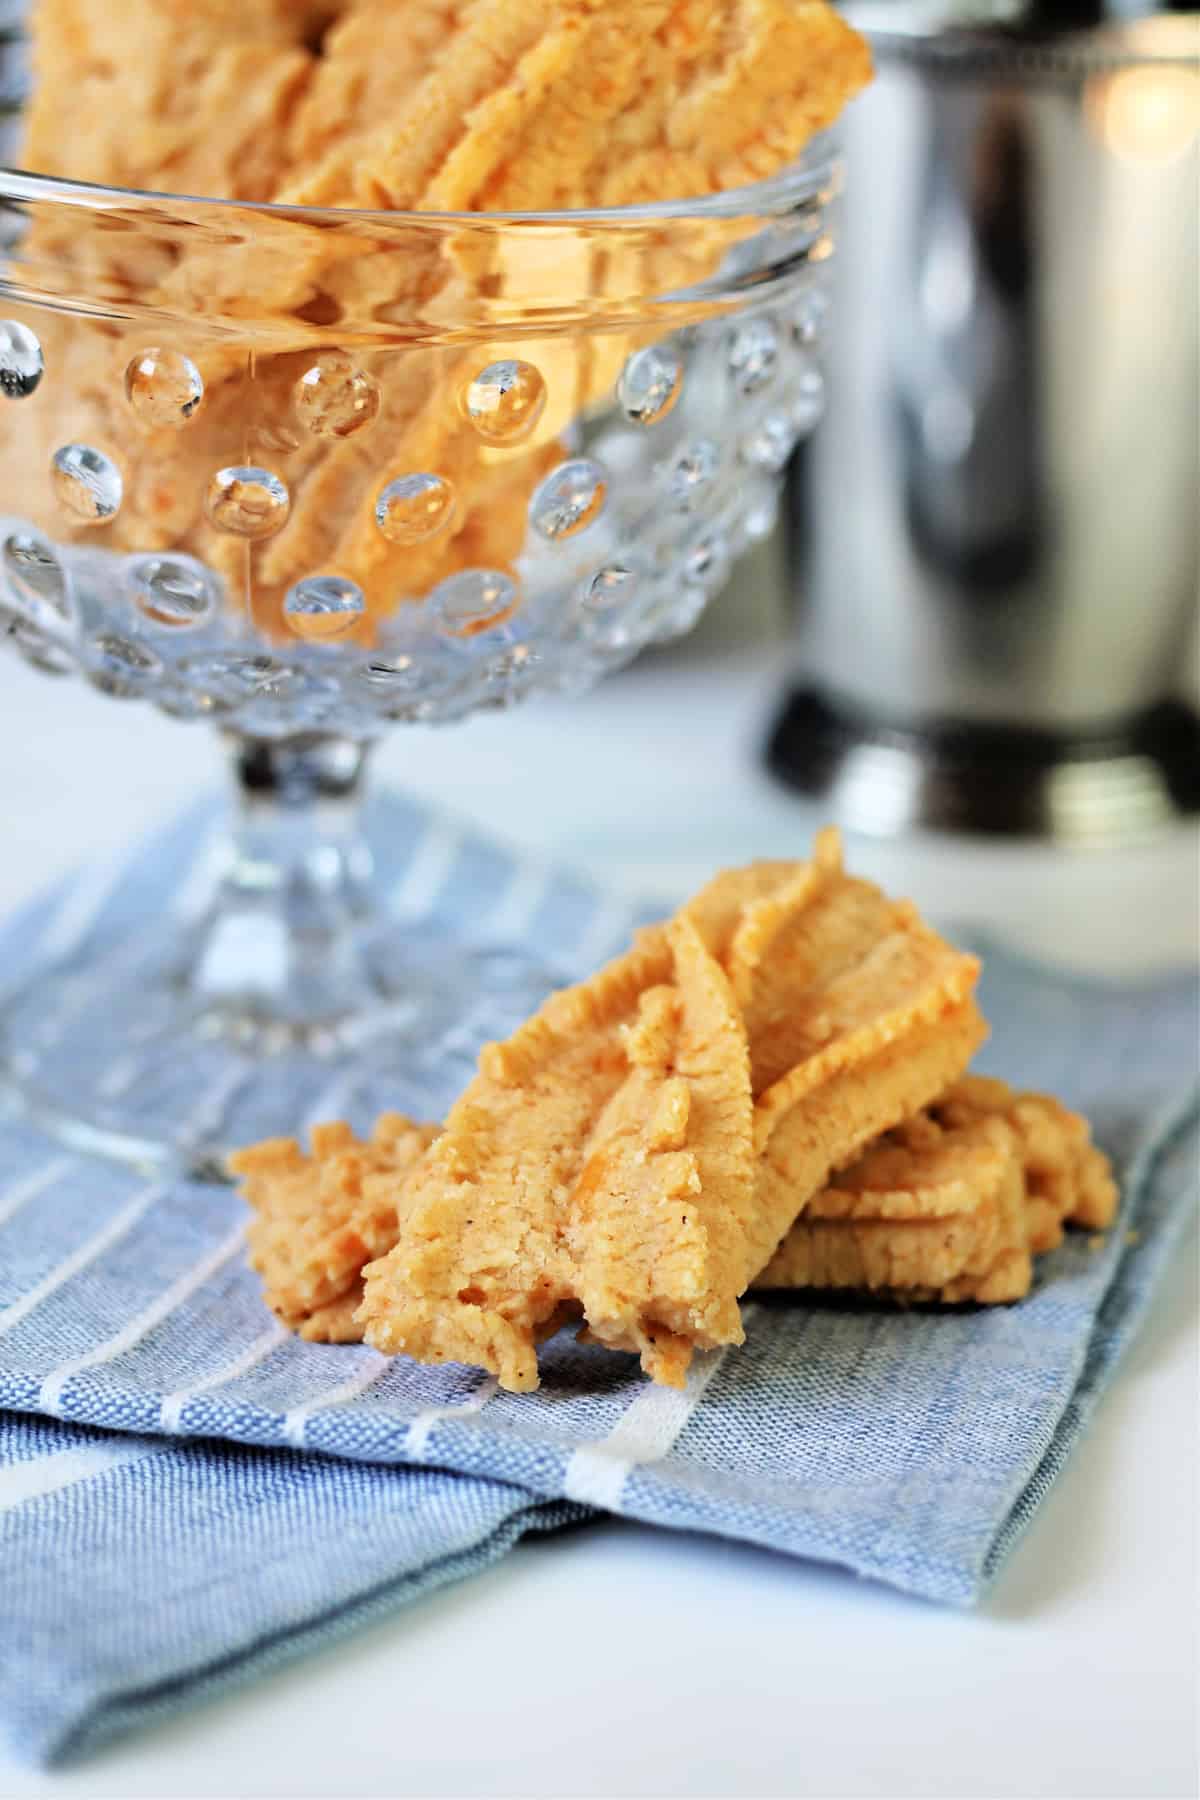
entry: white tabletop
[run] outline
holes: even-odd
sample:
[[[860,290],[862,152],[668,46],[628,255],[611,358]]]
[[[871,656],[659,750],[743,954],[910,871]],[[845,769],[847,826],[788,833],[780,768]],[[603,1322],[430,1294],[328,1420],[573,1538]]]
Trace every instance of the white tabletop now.
[[[335,1650],[111,1750],[75,1772],[45,1776],[0,1762],[0,1793],[106,1796],[421,1795],[1056,1796],[1180,1796],[1195,1793],[1196,1260],[1193,1243],[1177,1262],[1111,1395],[986,1607],[967,1615],[931,1607],[835,1572],[715,1541],[610,1523],[521,1547],[493,1571],[408,1610]],[[580,704],[545,706],[436,733],[397,733],[378,755],[378,771],[526,846],[583,862],[611,884],[671,897],[726,861],[802,852],[816,819],[759,773],[755,753],[778,672],[777,655],[764,649],[645,665]],[[195,794],[216,766],[210,735],[30,674],[11,657],[0,657],[0,908],[8,908],[83,855],[113,848]],[[1017,942],[1098,970],[1131,973],[1196,955],[1198,838],[1185,830],[1151,847],[1111,855],[931,841],[851,846],[853,863],[942,917],[983,921]]]

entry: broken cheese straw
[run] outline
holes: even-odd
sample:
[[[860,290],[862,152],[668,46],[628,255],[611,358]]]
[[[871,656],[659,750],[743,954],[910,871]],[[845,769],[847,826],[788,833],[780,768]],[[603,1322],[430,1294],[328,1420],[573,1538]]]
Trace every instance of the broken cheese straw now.
[[[601,153],[607,163],[603,189],[605,205],[624,205],[664,198],[664,194],[689,195],[726,191],[769,178],[795,158],[805,143],[832,124],[848,101],[871,77],[867,45],[824,0],[691,0],[675,9],[670,24],[650,43],[641,86],[645,105],[624,111],[613,121],[610,142]],[[665,111],[654,99],[661,83],[676,98]]]
[[[289,121],[285,139],[288,182],[298,180],[297,171],[314,170],[335,146],[356,143],[376,124],[399,117],[408,104],[410,96],[455,31],[462,0],[357,0],[352,4],[322,7],[324,15],[336,14],[322,34],[319,49],[301,99]],[[278,183],[272,197],[282,192]]]
[[[467,15],[451,62],[440,58],[409,96],[401,121],[335,146],[317,169],[281,193],[287,203],[461,212],[602,204],[609,200],[602,168],[604,121],[626,115],[646,76],[641,49],[674,12],[702,13],[705,9],[652,0],[634,7],[579,0],[548,14],[542,0],[481,0]],[[351,572],[378,612],[429,579],[408,552],[387,544],[375,530],[371,477],[433,468],[454,478],[467,508],[483,503],[492,483],[487,454],[457,410],[456,392],[491,353],[483,348],[448,359],[432,392],[389,408],[388,437],[398,448],[389,468],[378,470],[378,436],[333,447],[296,488],[292,521],[257,556],[267,606],[294,580],[318,563]],[[610,341],[601,347],[582,332],[572,339],[495,347],[536,361],[557,400],[537,432],[534,450],[523,457],[526,492],[554,459],[553,438],[610,385],[632,342]],[[507,246],[465,233],[456,241],[422,245],[406,266],[406,303],[415,317],[434,304],[449,323],[466,314],[472,278],[478,286],[496,275]],[[323,271],[304,271],[331,311],[353,319],[397,307],[396,270],[386,257],[370,267],[327,258]],[[783,0],[736,9],[755,32],[743,79],[762,70],[769,34],[793,9]],[[690,106],[689,142],[698,117],[726,113],[730,81],[706,70],[701,88],[711,88],[708,107],[689,89],[676,102]],[[642,274],[657,276],[651,295],[698,272],[667,244]],[[662,94],[651,89],[638,114],[642,136],[661,115]],[[729,227],[710,230],[704,272],[710,272]],[[433,576],[446,572],[441,546],[425,552]],[[688,259],[701,253],[694,227]]]
[[[845,876],[839,834],[822,832],[808,865],[765,863],[718,876],[686,909],[726,971],[747,1027],[754,1099],[758,1229],[747,1240],[747,1283],[760,1271],[812,1194],[881,1132],[913,1116],[961,1075],[987,1032],[973,997],[980,966],[929,930],[909,903],[889,901],[874,885]]]
[[[35,0],[31,12],[34,87],[24,120],[22,166],[42,173],[109,186],[258,201],[271,199],[288,170],[287,125],[314,65],[304,38],[326,9],[321,0],[190,0],[186,6],[164,0]],[[56,241],[77,260],[87,250],[103,253],[102,237],[80,232],[79,215],[69,213],[62,220],[40,219],[35,227],[44,242]]]
[[[948,1131],[965,1126],[980,1117],[1004,1119],[1016,1135],[1023,1163],[1031,1247],[1038,1253],[1056,1248],[1062,1242],[1064,1222],[1101,1232],[1113,1224],[1120,1200],[1108,1158],[1092,1141],[1088,1120],[1049,1095],[1016,1092],[1004,1081],[974,1075],[960,1083],[939,1102],[936,1118]]]
[[[655,1379],[680,1382],[694,1348],[741,1341],[737,1300],[811,1195],[878,1133],[919,1110],[961,1073],[984,1031],[971,997],[978,966],[930,933],[907,907],[844,875],[836,834],[826,834],[811,865],[762,865],[719,878],[668,927],[643,934],[634,950],[581,986],[555,997],[506,1044],[489,1048],[442,1136],[404,1184],[402,1203],[375,1196],[398,1212],[395,1245],[368,1269],[361,1317],[375,1346],[428,1359],[480,1362],[516,1388],[536,1383],[535,1343],[580,1309],[594,1338],[639,1353]],[[777,1006],[791,1021],[785,1040],[760,984],[779,982]],[[748,1044],[731,969],[762,1038]],[[312,1162],[294,1176],[305,1193],[325,1177]],[[779,1076],[776,1064],[784,1040],[797,1063]],[[296,1206],[270,1198],[270,1185],[257,1196],[261,1208]],[[358,1272],[351,1264],[339,1270],[348,1290]],[[304,1201],[298,1210],[310,1223],[318,1210]]]
[[[437,1143],[407,1184],[395,1249],[367,1269],[361,1317],[368,1343],[422,1359],[478,1362],[514,1389],[536,1386],[535,1343],[572,1308],[582,1308],[591,1336],[614,1347],[636,1349],[655,1380],[681,1383],[693,1350],[742,1341],[737,1301],[812,1194],[880,1132],[918,1111],[961,1074],[985,1031],[971,996],[979,967],[922,926],[910,909],[843,875],[835,838],[826,838],[812,869],[783,865],[775,885],[790,896],[774,940],[786,977],[778,1001],[799,1019],[790,1041],[798,1061],[776,1080],[750,1041],[729,973],[738,933],[715,930],[712,891],[583,986],[556,997],[506,1045],[490,1047]],[[766,879],[755,870],[719,881],[755,893]],[[677,1036],[673,1048],[663,989],[674,994]]]
[[[1030,1287],[1034,1257],[1061,1243],[1064,1223],[1105,1230],[1115,1218],[1119,1196],[1107,1159],[1091,1142],[1087,1122],[1047,1096],[1015,1093],[1005,1082],[967,1076],[918,1118],[882,1140],[811,1201],[754,1285],[763,1288],[842,1287],[897,1290],[897,1297],[994,1303],[1022,1298]]]
[[[643,994],[670,981],[673,964],[664,930],[641,934],[634,948],[585,985],[556,995],[503,1045],[488,1046],[481,1055],[479,1072],[452,1110],[442,1136],[406,1185],[403,1222],[393,1251],[368,1267],[362,1315],[368,1341],[389,1352],[404,1351],[426,1361],[465,1361],[497,1371],[506,1386],[523,1390],[536,1386],[535,1342],[562,1321],[564,1308],[577,1300],[578,1234],[571,1234],[570,1202],[602,1118],[626,1081],[635,1078],[622,1038],[637,1022]],[[631,1040],[646,1057],[654,1040],[648,1026]]]
[[[562,0],[474,0],[448,35],[444,7],[347,7],[308,71],[287,146],[296,163],[272,196],[285,202],[459,210],[585,206],[699,193],[775,172],[868,76],[863,42],[818,0]],[[244,318],[245,345],[202,352],[211,430],[132,439],[109,372],[92,384],[84,438],[117,450],[126,472],[126,505],[105,539],[117,545],[186,548],[240,579],[244,550],[207,526],[201,504],[212,467],[245,457],[248,423],[293,494],[292,517],[280,535],[254,551],[260,622],[273,628],[289,582],[322,566],[359,580],[376,615],[464,563],[464,545],[449,537],[419,551],[380,543],[371,515],[377,489],[393,475],[431,467],[457,481],[465,515],[494,504],[494,460],[460,418],[451,397],[491,349],[442,353],[433,384],[386,367],[384,415],[360,440],[282,447],[300,361],[271,353],[292,327],[293,341],[313,341],[312,319],[426,321],[460,327],[498,276],[521,294],[515,256],[469,233],[413,233],[406,243],[363,240],[362,229],[320,229],[296,217],[255,220],[253,244],[188,249],[159,292],[137,295],[192,320]],[[567,421],[607,391],[629,341],[598,344],[581,329],[536,351],[555,401],[531,447],[509,453],[496,505],[515,490],[527,494],[554,455],[553,438]],[[659,293],[713,267],[729,227],[669,232],[634,255],[640,292]],[[174,132],[171,156],[201,193],[208,165]],[[50,0],[41,32],[71,40],[64,0]],[[253,394],[243,389],[246,347],[259,340]],[[603,254],[604,280],[623,282],[622,257]],[[354,93],[361,103],[338,132],[329,123]],[[130,170],[92,167],[92,179],[137,180]],[[137,344],[120,332],[112,363]],[[173,16],[186,43],[196,19]],[[288,10],[264,6],[272,31]],[[161,83],[146,89],[145,104],[159,104]],[[154,181],[168,182],[147,145]],[[223,384],[236,386],[229,403],[217,397]]]
[[[1094,1230],[1108,1229],[1117,1214],[1118,1194],[1106,1157],[1092,1145],[1086,1121],[1047,1096],[1014,1093],[1005,1083],[968,1075],[918,1116],[878,1139],[810,1201],[753,1285],[757,1291],[855,1287],[906,1301],[1005,1303],[1022,1298],[1030,1286],[1033,1256],[1057,1247],[1064,1222]],[[263,1276],[265,1298],[280,1318],[304,1337],[326,1342],[361,1342],[362,1265],[396,1244],[402,1174],[438,1133],[391,1115],[382,1118],[369,1144],[359,1144],[343,1125],[315,1131],[309,1157],[291,1140],[269,1142],[232,1159],[257,1216],[251,1231],[252,1262]],[[651,1120],[644,1137],[657,1153],[685,1148],[691,1101],[686,1080],[667,1078],[676,1013],[670,988],[657,988],[643,998],[638,1026],[625,1045],[636,1070],[659,1073],[658,1094],[627,1081],[620,1092],[626,1117]],[[681,1225],[690,1221],[691,1170],[683,1157],[662,1193],[682,1200]],[[668,1365],[680,1342],[655,1327],[658,1355]],[[634,1161],[626,1179],[645,1184],[649,1165]],[[685,1234],[679,1244],[684,1260],[695,1253]]]
[[[186,6],[153,0],[39,0],[31,10],[33,90],[24,118],[23,166],[50,175],[107,186],[260,201],[271,199],[287,170],[286,127],[314,64],[303,37],[327,9],[319,0],[193,0]],[[133,202],[113,212],[42,203],[31,209],[29,233],[20,246],[18,274],[62,303],[62,310],[32,309],[22,315],[43,343],[48,373],[37,399],[0,437],[0,464],[11,509],[45,523],[55,536],[71,536],[67,519],[48,503],[46,472],[52,451],[73,440],[98,446],[114,459],[125,475],[126,507],[102,539],[113,547],[150,550],[187,545],[201,516],[207,480],[224,463],[245,460],[247,397],[241,386],[226,399],[212,388],[185,438],[169,430],[142,435],[124,402],[123,373],[129,357],[167,334],[202,365],[221,364],[203,318],[122,325],[125,315],[170,308],[169,285],[203,229],[197,220],[183,229],[163,213],[141,215]],[[80,302],[109,316],[70,316]],[[94,547],[98,538],[74,532]]]
[[[447,1120],[445,1132],[406,1185],[396,1247],[366,1270],[362,1314],[368,1343],[428,1360],[470,1361],[494,1369],[506,1386],[520,1390],[537,1386],[535,1343],[581,1309],[593,1340],[641,1354],[643,1367],[658,1380],[681,1383],[693,1346],[742,1341],[736,1295],[745,1284],[742,1245],[754,1201],[748,1056],[743,1029],[723,974],[686,918],[642,938],[640,946],[586,985],[556,997],[508,1043],[484,1050],[479,1074]]]
[[[430,397],[454,410],[437,383],[435,358],[398,359],[389,372],[381,419],[350,457],[331,459],[328,442],[296,432],[291,406],[295,384],[313,359],[312,352],[258,357],[252,389],[245,381],[247,350],[261,331],[287,324],[270,316],[272,289],[289,291],[298,306],[315,295],[318,270],[339,254],[353,259],[356,270],[382,261],[394,289],[399,256],[374,254],[372,241],[261,216],[248,220],[242,242],[222,218],[219,244],[208,249],[203,226],[181,245],[156,227],[80,234],[70,249],[83,291],[101,275],[126,283],[135,302],[173,306],[187,326],[186,345],[207,378],[205,404],[186,431],[135,432],[121,389],[125,361],[145,343],[146,329],[47,323],[60,411],[41,408],[31,422],[42,439],[17,475],[35,498],[51,450],[71,438],[100,444],[116,457],[125,474],[125,505],[105,540],[142,549],[191,548],[222,570],[237,594],[245,587],[245,546],[209,529],[203,511],[208,480],[224,464],[253,460],[283,471],[294,496],[332,460],[336,464],[293,515],[294,569],[283,568],[282,587],[263,595],[266,622],[272,622],[290,577],[328,565],[348,509],[387,479],[387,442],[403,443],[415,409]],[[30,160],[53,167],[47,127],[58,124],[61,81],[73,53],[109,70],[103,117],[134,115],[134,121],[81,172],[90,178],[257,199],[274,198],[284,174],[297,167],[284,107],[263,135],[274,147],[273,173],[265,184],[213,162],[209,144],[234,140],[246,100],[237,83],[240,53],[280,55],[291,71],[328,73],[300,44],[276,52],[281,24],[298,34],[329,9],[250,3],[240,44],[236,8],[214,0],[182,12],[155,0],[126,0],[111,16],[79,22],[68,0],[49,0],[37,16],[40,82],[29,128]],[[390,30],[364,68],[366,27],[384,24],[384,10],[374,5],[350,14],[331,35],[361,53],[343,72],[359,90],[358,101],[387,113],[422,75],[431,47],[445,34],[445,8],[422,34],[412,6],[386,8]],[[513,474],[500,472],[490,535],[477,518],[462,521],[461,557],[505,565],[521,546],[524,519],[505,502]],[[175,118],[171,93],[194,56],[205,61],[210,116],[194,111]],[[445,544],[404,552],[406,579],[417,584],[447,570]],[[247,323],[244,343],[204,349],[205,317],[241,314]],[[310,90],[308,99],[327,120],[338,95]],[[302,104],[294,128],[310,139],[318,129],[315,116]],[[133,62],[117,55],[123,32],[145,48]],[[37,224],[50,251],[55,220]],[[88,140],[87,129],[68,138],[72,153]],[[260,549],[258,575],[263,586],[271,579]],[[293,320],[292,340],[314,334]],[[125,139],[141,146],[142,164],[133,159]],[[129,109],[113,104],[129,83]],[[452,460],[442,472],[453,481],[458,473]],[[367,551],[384,543],[372,530]]]
[[[452,66],[440,61],[412,96],[403,121],[335,150],[318,171],[282,196],[303,204],[345,204],[454,211],[537,210],[707,192],[776,170],[819,127],[829,123],[868,68],[862,43],[827,7],[784,0],[748,0],[734,7],[675,0],[577,0],[548,12],[543,0],[484,0],[469,11]],[[654,188],[643,170],[644,193],[614,189],[607,125],[619,119],[630,149],[648,146],[671,167]],[[608,387],[630,344],[609,342],[593,375],[552,385],[571,397],[568,412],[543,422],[542,442]],[[761,115],[749,96],[765,86],[783,107],[804,97],[803,127],[790,123],[791,141],[758,160]],[[654,295],[698,272],[667,244],[640,273]],[[351,523],[337,553],[354,568],[377,551],[368,508]],[[457,249],[457,262],[483,279],[495,271],[485,240],[467,239]],[[455,438],[476,449],[454,408],[438,404],[432,425],[449,433],[445,454],[453,460]],[[267,580],[282,580],[293,570],[286,533],[264,556]],[[725,230],[707,235],[707,273],[712,271]],[[584,363],[588,340],[584,335],[562,349]],[[719,168],[698,159],[709,137],[719,152]],[[672,163],[674,131],[691,161]],[[664,95],[680,122],[664,125]],[[528,351],[545,369],[546,345]],[[350,445],[332,453],[344,461],[356,454]],[[688,259],[700,254],[694,227]]]
[[[658,1381],[681,1386],[695,1346],[743,1341],[737,1297],[743,1285],[744,1246],[755,1203],[748,1045],[727,981],[686,916],[668,926],[676,984],[643,997],[639,1029],[644,1033],[655,1000],[659,1029],[650,1033],[650,1055],[635,1029],[625,1039],[632,1073],[597,1126],[572,1199],[569,1233],[578,1265],[577,1293],[592,1340],[640,1354],[644,1370]]]
[[[381,116],[345,133],[320,162],[279,191],[278,199],[304,205],[484,212],[556,210],[687,199],[743,187],[779,172],[817,132],[829,126],[871,73],[866,43],[822,0],[556,0],[477,0],[463,11],[459,28],[431,58],[423,80],[408,88],[400,118]],[[319,121],[331,109],[322,84],[340,92],[339,50],[355,62],[373,51],[369,41],[353,45],[349,20],[330,34],[327,59],[301,117]],[[302,126],[295,143],[302,156],[313,147]]]
[[[981,1118],[949,1134],[936,1124],[936,1107],[884,1138],[810,1201],[754,1284],[756,1289],[847,1288],[909,1292],[937,1290],[946,1300],[1012,1301],[1027,1293],[1033,1271],[1022,1164],[1014,1132],[1000,1118]]]
[[[338,1317],[338,1304],[357,1281],[364,1264],[395,1242],[401,1181],[438,1135],[437,1127],[416,1125],[391,1112],[380,1117],[369,1141],[361,1144],[345,1124],[322,1125],[313,1129],[310,1156],[292,1139],[271,1139],[231,1156],[229,1169],[243,1179],[245,1195],[255,1214],[248,1236],[251,1265],[263,1275],[270,1303],[279,1318],[302,1335],[327,1342]]]

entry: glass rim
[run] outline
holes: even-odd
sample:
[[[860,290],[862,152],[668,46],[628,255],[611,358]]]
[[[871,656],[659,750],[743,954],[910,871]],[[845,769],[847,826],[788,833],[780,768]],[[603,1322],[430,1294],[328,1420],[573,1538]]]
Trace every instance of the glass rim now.
[[[816,197],[839,173],[839,149],[834,129],[815,134],[796,160],[766,180],[702,196],[610,207],[521,211],[448,211],[320,207],[273,201],[252,201],[152,190],[118,188],[43,174],[0,163],[0,202],[61,204],[92,212],[141,210],[148,218],[181,209],[244,214],[297,223],[355,225],[377,231],[517,228],[644,227],[667,222],[697,222],[769,216],[798,201]]]

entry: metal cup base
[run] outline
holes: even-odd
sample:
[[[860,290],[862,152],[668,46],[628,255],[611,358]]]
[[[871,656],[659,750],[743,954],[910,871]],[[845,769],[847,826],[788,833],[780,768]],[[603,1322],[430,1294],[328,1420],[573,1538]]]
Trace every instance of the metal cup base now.
[[[825,805],[836,820],[853,830],[885,838],[920,828],[1046,840],[1065,845],[1107,847],[1147,837],[1182,818],[1200,814],[1200,715],[1183,701],[1158,704],[1117,729],[1080,735],[940,720],[917,727],[874,719],[811,688],[800,688],[787,699],[768,738],[764,756],[770,772],[785,786]]]

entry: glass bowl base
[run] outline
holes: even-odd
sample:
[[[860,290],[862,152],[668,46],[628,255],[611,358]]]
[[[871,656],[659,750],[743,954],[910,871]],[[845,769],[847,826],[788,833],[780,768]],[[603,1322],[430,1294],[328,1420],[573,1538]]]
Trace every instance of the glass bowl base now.
[[[365,1134],[384,1110],[400,1111],[417,1120],[440,1120],[470,1078],[483,1043],[507,1036],[567,977],[520,952],[455,943],[404,925],[372,922],[338,941],[329,990],[339,1001],[333,1007],[295,983],[296,967],[272,972],[269,957],[239,975],[224,946],[220,979],[214,978],[212,933],[191,938],[176,925],[144,930],[38,974],[0,1007],[0,1077],[35,1122],[75,1149],[118,1157],[153,1174],[225,1181],[225,1156],[234,1148],[272,1136],[302,1136],[316,1123],[341,1118]]]

